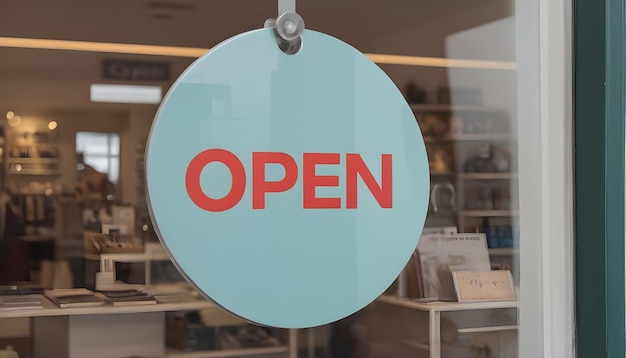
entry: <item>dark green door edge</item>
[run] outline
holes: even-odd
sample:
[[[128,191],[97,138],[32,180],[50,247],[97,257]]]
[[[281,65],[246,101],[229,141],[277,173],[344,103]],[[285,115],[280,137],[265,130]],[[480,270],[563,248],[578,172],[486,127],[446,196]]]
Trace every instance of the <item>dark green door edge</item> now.
[[[605,189],[606,197],[606,217],[605,221],[607,242],[605,264],[607,272],[606,284],[607,320],[607,344],[609,357],[625,357],[625,336],[625,307],[626,303],[625,294],[625,278],[624,269],[625,243],[624,223],[625,217],[624,206],[625,194],[624,190],[625,180],[625,130],[626,102],[624,62],[626,61],[624,40],[626,34],[625,9],[624,0],[610,0],[607,5],[606,76],[605,108],[606,126],[605,149],[606,157],[605,161],[606,185]]]
[[[625,25],[623,0],[574,0],[574,66],[575,190],[576,274],[576,303],[577,355],[582,358],[611,357],[626,357],[625,347],[624,240],[624,150],[626,93],[624,89],[624,45]]]

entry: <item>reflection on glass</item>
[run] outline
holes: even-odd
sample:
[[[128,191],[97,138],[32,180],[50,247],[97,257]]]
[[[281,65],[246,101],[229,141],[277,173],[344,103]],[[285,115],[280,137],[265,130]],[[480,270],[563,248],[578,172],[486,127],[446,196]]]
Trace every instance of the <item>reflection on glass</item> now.
[[[424,136],[430,161],[431,181],[430,206],[421,247],[412,255],[403,274],[379,299],[365,309],[337,323],[298,332],[300,356],[313,357],[387,358],[418,357],[471,358],[517,357],[517,302],[489,302],[491,309],[477,310],[454,301],[456,294],[451,272],[460,269],[510,269],[517,292],[519,284],[518,243],[524,237],[519,228],[518,205],[517,124],[517,119],[514,21],[511,1],[456,4],[437,2],[421,9],[418,18],[408,9],[379,0],[370,5],[398,14],[398,23],[369,39],[364,35],[357,47],[380,53],[468,60],[480,60],[511,64],[497,68],[439,67],[422,60],[422,66],[381,65],[406,96]],[[10,74],[12,99],[22,99],[20,106],[4,101],[6,118],[1,149],[6,162],[0,174],[4,191],[0,196],[5,215],[0,222],[0,284],[28,284],[40,287],[96,287],[96,273],[102,269],[99,253],[93,243],[130,242],[115,226],[103,241],[103,226],[136,221],[132,236],[145,244],[144,250],[130,253],[136,258],[149,251],[152,264],[119,262],[105,269],[120,282],[142,284],[148,279],[158,283],[182,280],[163,251],[149,249],[158,241],[147,211],[143,182],[143,147],[157,106],[146,105],[145,113],[134,107],[91,107],[87,116],[79,99],[87,93],[68,93],[69,100],[62,101],[65,90],[47,92],[42,100],[28,83],[40,85],[48,81],[64,89],[65,82],[28,78],[27,73],[42,74],[50,67],[73,76],[81,68],[68,68],[67,64],[88,64],[101,54],[38,50],[18,50],[30,59],[23,62],[14,50],[0,47],[3,75]],[[166,336],[170,338],[188,323],[197,324],[206,333],[219,322],[230,329],[194,348],[169,340],[167,353],[193,349],[212,351],[225,348],[246,349],[255,344],[279,351],[275,356],[285,357],[289,340],[285,333],[269,330],[271,338],[209,305],[183,310],[188,301],[199,297],[184,284],[152,288],[151,292],[181,312],[168,314]],[[214,117],[235,118],[243,108],[232,108],[228,92],[216,87],[210,100],[197,103]],[[96,201],[79,195],[78,191],[91,192],[83,177],[85,164],[117,185],[106,187]],[[444,244],[428,237],[456,237],[460,234],[480,239],[467,245]],[[27,112],[46,113],[51,107],[61,109],[62,114],[31,121]],[[69,261],[72,279],[54,272],[55,261]],[[193,59],[166,58],[173,70],[185,68]],[[29,71],[13,70],[9,59],[24,66],[35,63]],[[347,24],[332,35],[351,40],[341,32],[355,26]],[[82,171],[78,176],[73,165],[77,152]],[[121,148],[120,133],[131,145]],[[193,43],[172,35],[172,40]],[[136,217],[128,213],[128,202]],[[60,77],[55,70],[49,78]],[[186,9],[193,15],[200,10]]]
[[[456,302],[459,293],[453,278],[457,271],[483,272],[493,270],[509,270],[512,274],[512,285],[508,286],[512,298],[519,292],[519,275],[518,244],[520,236],[518,210],[516,71],[512,69],[474,69],[450,67],[440,70],[418,71],[423,78],[416,77],[408,81],[404,88],[404,93],[414,112],[425,139],[431,172],[431,200],[425,228],[417,248],[398,281],[364,315],[370,319],[368,345],[370,357],[495,357],[516,357],[518,353],[517,338],[517,301],[494,300],[481,310],[475,310],[471,304]],[[450,58],[488,60],[515,63],[515,24],[512,16],[445,36],[444,40],[446,55]],[[435,78],[443,79],[435,86],[427,87],[419,84]],[[485,299],[489,299],[490,290],[485,290]]]
[[[78,132],[76,135],[76,149],[77,153],[81,158],[80,164],[87,165],[93,167],[96,171],[107,174],[109,179],[114,183],[117,183],[119,179],[119,155],[120,149],[119,134],[115,133]]]

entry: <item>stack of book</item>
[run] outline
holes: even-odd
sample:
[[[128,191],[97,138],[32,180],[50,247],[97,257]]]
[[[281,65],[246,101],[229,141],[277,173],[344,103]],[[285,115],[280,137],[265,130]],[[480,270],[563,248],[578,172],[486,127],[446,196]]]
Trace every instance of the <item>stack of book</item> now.
[[[189,283],[172,283],[170,284],[161,284],[150,286],[143,291],[155,296],[153,297],[160,303],[175,303],[193,301],[198,299],[201,297]]]
[[[10,296],[0,296],[0,311],[20,310],[37,309],[43,309],[42,301],[42,297],[39,295],[29,295],[25,296],[17,295],[12,295]]]
[[[89,307],[102,305],[107,302],[92,291],[82,288],[77,289],[59,289],[45,290],[44,295],[51,301],[61,308]]]
[[[101,294],[105,296],[107,301],[111,303],[114,306],[124,306],[145,305],[149,305],[157,303],[156,299],[151,295],[148,294],[148,293],[130,289],[131,290],[118,290],[100,291]]]

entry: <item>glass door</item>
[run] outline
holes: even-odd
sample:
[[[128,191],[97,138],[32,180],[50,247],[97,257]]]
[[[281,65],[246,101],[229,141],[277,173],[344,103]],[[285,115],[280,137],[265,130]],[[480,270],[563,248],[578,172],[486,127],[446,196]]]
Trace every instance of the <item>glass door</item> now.
[[[101,291],[102,282],[126,285],[166,284],[144,292],[162,298],[153,308],[115,308],[111,301],[97,310],[100,317],[138,327],[149,321],[154,330],[127,342],[128,351],[110,352],[104,333],[97,321],[85,322],[84,329],[72,329],[70,322],[39,321],[42,310],[23,310],[20,332],[2,330],[15,315],[0,310],[0,342],[21,342],[35,349],[35,358],[50,348],[43,340],[51,331],[93,337],[94,351],[103,355],[188,357],[268,354],[283,357],[572,357],[574,332],[573,191],[570,34],[571,5],[567,0],[401,1],[300,1],[297,10],[310,29],[333,35],[357,48],[384,70],[406,98],[424,138],[430,166],[429,210],[421,240],[402,274],[382,295],[360,312],[332,324],[289,332],[254,325],[220,311],[186,284],[163,251],[147,211],[144,182],[144,153],[147,136],[163,94],[193,61],[230,36],[261,27],[266,19],[276,16],[276,1],[158,1],[82,3],[37,1],[4,3],[0,12],[0,104],[2,123],[0,181],[5,207],[0,244],[0,284],[3,289],[17,285],[34,294],[60,287]],[[510,285],[509,297],[460,302],[454,278],[461,270],[479,274],[505,273]],[[133,219],[124,232],[113,226],[114,237],[128,239],[128,252],[103,252],[93,243],[111,238],[113,209]],[[112,85],[151,91],[156,97],[142,102],[128,95],[111,99],[94,98],[92,90]],[[581,144],[601,132],[591,124],[591,117],[601,118],[594,107],[578,133]],[[116,149],[103,154],[88,151],[96,139],[113,135]],[[100,183],[87,180],[76,164],[92,166]],[[580,304],[593,305],[593,290],[582,292],[583,282],[579,281]],[[579,250],[598,254],[609,246],[593,246],[590,230],[588,247],[579,244]],[[576,93],[596,99],[598,86],[580,87]],[[589,205],[576,207],[595,219],[594,195]],[[442,244],[448,239],[471,238],[464,245]],[[600,165],[603,161],[591,154],[582,165]],[[202,335],[201,343],[179,339],[187,334]],[[100,154],[118,164],[96,166]],[[593,275],[584,282],[596,283],[609,276]],[[173,286],[184,286],[177,297],[169,297]],[[586,190],[606,188],[591,180]],[[55,170],[24,171],[34,165]],[[78,339],[57,346],[69,350]],[[51,301],[43,309],[59,309]],[[88,201],[77,189],[90,192]],[[160,310],[176,313],[149,315]],[[580,258],[579,271],[588,265]],[[47,324],[27,327],[30,321]]]

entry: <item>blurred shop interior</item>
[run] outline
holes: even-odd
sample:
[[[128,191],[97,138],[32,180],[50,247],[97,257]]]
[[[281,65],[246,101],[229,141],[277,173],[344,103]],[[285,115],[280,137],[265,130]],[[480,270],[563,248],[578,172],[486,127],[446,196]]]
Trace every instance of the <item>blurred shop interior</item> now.
[[[430,202],[424,235],[482,234],[483,247],[452,247],[454,255],[436,244],[416,250],[403,273],[378,300],[356,314],[331,325],[296,331],[254,326],[228,314],[203,299],[184,280],[163,250],[150,220],[145,194],[143,166],[145,144],[160,101],[178,76],[203,52],[231,36],[262,27],[265,20],[276,16],[276,1],[264,0],[146,0],[94,2],[29,0],[2,2],[0,9],[0,297],[22,297],[31,307],[0,307],[0,352],[7,348],[23,357],[334,357],[517,357],[517,309],[515,301],[497,302],[480,310],[464,309],[455,301],[451,277],[456,265],[465,269],[510,270],[516,291],[519,283],[518,249],[519,236],[516,126],[516,118],[515,19],[513,2],[490,0],[395,1],[369,0],[298,0],[297,9],[308,28],[335,36],[367,54],[398,55],[397,63],[378,63],[404,94],[424,135],[431,173]],[[114,286],[127,288],[137,305],[124,305],[111,297],[104,303],[61,306],[45,290],[81,288],[90,292],[109,291]],[[160,54],[148,54],[146,48],[116,44],[159,45]],[[120,92],[115,99],[105,85],[123,85]],[[44,295],[41,305],[26,300],[34,294]],[[440,311],[428,305],[434,301],[444,302]],[[126,330],[111,329],[122,322]],[[49,313],[64,309],[71,313]]]

